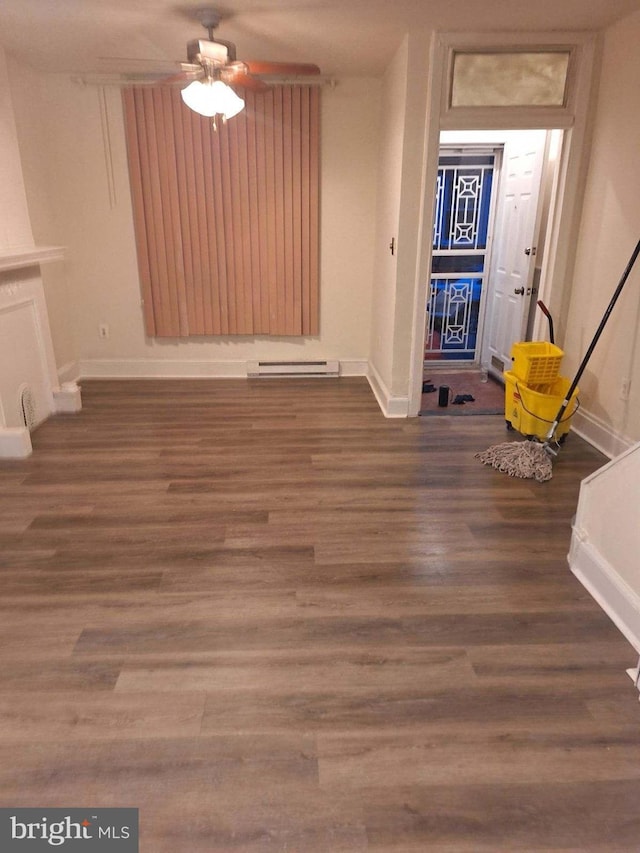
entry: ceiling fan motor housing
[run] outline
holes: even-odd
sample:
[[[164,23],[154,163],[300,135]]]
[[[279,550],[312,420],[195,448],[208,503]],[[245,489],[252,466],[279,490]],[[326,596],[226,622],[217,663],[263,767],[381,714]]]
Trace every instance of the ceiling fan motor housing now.
[[[226,45],[219,42],[215,42],[204,39],[198,39],[187,42],[187,54],[190,62],[197,62],[202,59],[207,60],[215,64],[225,64],[228,59],[228,49]]]

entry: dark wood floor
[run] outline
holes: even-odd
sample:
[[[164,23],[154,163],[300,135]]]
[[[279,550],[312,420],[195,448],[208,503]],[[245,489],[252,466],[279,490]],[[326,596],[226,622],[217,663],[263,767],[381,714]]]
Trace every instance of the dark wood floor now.
[[[634,652],[569,572],[566,560],[580,479],[602,464],[602,457],[574,435],[568,438],[548,484],[514,480],[480,465],[473,453],[508,439],[502,417],[384,419],[364,379],[334,380],[84,382],[81,414],[52,418],[33,435],[34,455],[24,462],[0,462],[0,639],[0,804],[4,806],[139,807],[143,853],[201,853],[205,851],[534,851],[639,851],[640,840],[640,703],[624,668],[636,664]]]

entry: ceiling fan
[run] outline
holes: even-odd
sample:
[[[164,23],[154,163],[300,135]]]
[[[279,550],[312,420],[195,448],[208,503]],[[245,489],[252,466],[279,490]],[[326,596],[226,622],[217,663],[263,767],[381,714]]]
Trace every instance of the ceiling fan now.
[[[197,10],[196,14],[201,24],[208,31],[208,38],[190,40],[187,45],[187,53],[188,61],[181,64],[182,71],[160,82],[176,83],[210,79],[219,80],[226,84],[259,91],[267,89],[269,84],[261,79],[262,75],[276,75],[297,76],[316,75],[320,73],[319,67],[313,64],[248,60],[237,60],[235,44],[229,41],[214,38],[214,31],[219,26],[222,16],[216,9],[207,7]]]
[[[208,33],[208,38],[190,40],[187,45],[187,61],[180,63],[181,71],[159,79],[153,74],[154,81],[161,84],[182,85],[181,96],[186,105],[202,115],[213,118],[214,123],[219,114],[225,121],[240,112],[244,106],[244,102],[231,87],[245,89],[259,92],[269,89],[269,78],[279,77],[297,77],[321,74],[316,64],[249,60],[237,60],[235,43],[214,37],[214,33],[223,17],[216,9],[208,7],[196,10],[197,18]]]
[[[238,114],[245,106],[244,100],[230,87],[248,89],[258,92],[268,90],[270,84],[280,77],[293,79],[321,74],[317,65],[302,62],[273,62],[249,59],[240,61],[236,55],[236,46],[232,42],[214,38],[213,34],[223,17],[217,9],[207,7],[195,11],[195,16],[207,31],[208,38],[194,39],[187,43],[187,62],[180,62],[181,70],[176,74],[160,75],[156,72],[126,74],[124,82],[135,85],[146,83],[179,86],[183,87],[180,94],[185,104],[194,111],[213,120],[213,127],[217,130],[216,120],[219,115],[224,121]],[[105,61],[109,57],[100,57]]]

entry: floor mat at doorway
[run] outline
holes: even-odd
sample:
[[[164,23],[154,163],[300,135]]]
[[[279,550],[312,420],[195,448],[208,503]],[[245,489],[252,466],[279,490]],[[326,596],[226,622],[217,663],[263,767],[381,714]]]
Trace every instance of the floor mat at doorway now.
[[[423,388],[434,387],[434,391],[422,394],[420,416],[445,415],[449,416],[468,415],[504,415],[504,385],[490,377],[483,383],[480,371],[469,370],[449,371],[433,371],[424,373]],[[439,406],[440,386],[449,386],[448,401],[448,406]],[[466,397],[473,396],[473,401],[466,400],[463,404],[454,404],[455,397]]]

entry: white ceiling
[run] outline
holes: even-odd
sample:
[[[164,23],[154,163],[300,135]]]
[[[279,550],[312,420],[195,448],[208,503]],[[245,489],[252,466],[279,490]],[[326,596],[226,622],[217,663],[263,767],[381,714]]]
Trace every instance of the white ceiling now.
[[[238,58],[314,62],[328,75],[378,76],[383,73],[405,33],[416,28],[451,30],[598,30],[640,8],[640,0],[222,0],[223,21],[217,31],[218,37],[236,42]],[[149,69],[145,61],[178,61],[186,59],[186,41],[206,35],[193,13],[206,2],[174,3],[169,0],[0,0],[0,42],[8,53],[35,68],[75,72],[109,72]]]

